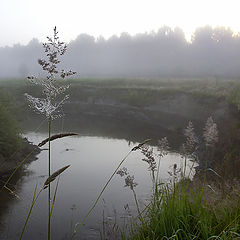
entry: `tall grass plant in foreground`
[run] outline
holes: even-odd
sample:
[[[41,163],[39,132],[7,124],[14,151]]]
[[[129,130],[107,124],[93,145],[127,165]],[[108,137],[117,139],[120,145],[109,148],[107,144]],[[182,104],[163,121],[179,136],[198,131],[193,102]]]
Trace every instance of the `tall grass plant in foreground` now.
[[[55,26],[53,32],[53,37],[47,37],[47,42],[42,44],[46,55],[46,59],[39,59],[38,62],[46,74],[45,78],[41,79],[38,79],[32,76],[27,78],[34,84],[42,86],[42,90],[43,98],[34,97],[26,93],[25,95],[27,99],[30,103],[30,107],[39,113],[45,115],[48,121],[48,138],[38,145],[41,146],[48,142],[48,178],[43,187],[40,191],[36,198],[34,197],[33,204],[31,207],[30,212],[36,200],[43,189],[48,188],[48,239],[50,240],[51,236],[51,214],[52,210],[51,201],[51,182],[60,174],[70,166],[66,166],[60,169],[51,175],[51,141],[57,138],[68,136],[70,134],[62,134],[53,136],[51,135],[52,123],[53,119],[61,116],[59,110],[63,104],[68,98],[68,95],[65,95],[65,91],[69,88],[69,85],[59,85],[57,80],[62,79],[63,81],[66,77],[76,74],[71,70],[67,71],[63,70],[59,70],[60,57],[64,55],[67,49],[66,43],[59,41],[58,32]],[[28,215],[26,222],[29,220],[29,216]],[[25,223],[24,230],[27,224]],[[35,196],[36,190],[34,195]]]

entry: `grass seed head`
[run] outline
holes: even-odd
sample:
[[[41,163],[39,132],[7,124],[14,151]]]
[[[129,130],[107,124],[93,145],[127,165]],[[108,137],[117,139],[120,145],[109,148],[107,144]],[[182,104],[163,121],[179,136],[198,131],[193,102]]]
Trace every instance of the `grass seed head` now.
[[[52,181],[53,181],[64,171],[69,167],[71,166],[69,165],[66,166],[58,170],[52,174],[51,173],[50,177],[48,177],[44,184],[43,188],[46,189]]]
[[[212,117],[210,116],[207,120],[206,124],[204,128],[203,137],[205,141],[205,143],[207,147],[210,146],[214,146],[218,141],[218,133],[217,124],[214,122]]]

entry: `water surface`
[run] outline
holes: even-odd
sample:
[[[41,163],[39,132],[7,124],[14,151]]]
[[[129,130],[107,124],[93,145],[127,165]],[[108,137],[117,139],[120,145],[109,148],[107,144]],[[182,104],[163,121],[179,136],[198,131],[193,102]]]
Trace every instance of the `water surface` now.
[[[52,220],[52,239],[68,239],[73,229],[74,225],[82,220],[101,190],[104,185],[116,167],[123,158],[137,143],[130,143],[126,140],[91,136],[75,136],[56,140],[52,142],[52,163],[51,167],[53,172],[69,164],[72,165],[60,176],[56,202],[54,208]],[[48,168],[48,153],[47,149],[38,154],[38,159],[30,164],[25,171],[24,175],[18,182],[16,186],[16,193],[20,196],[20,201],[12,196],[7,197],[9,202],[4,213],[1,217],[1,228],[0,239],[18,239],[25,221],[32,199],[35,186],[37,185],[39,190],[47,178]],[[109,185],[94,211],[87,219],[83,227],[79,230],[77,239],[99,239],[99,232],[103,230],[103,219],[114,222],[120,225],[131,215],[136,215],[136,208],[134,202],[133,195],[130,189],[125,187],[124,179],[117,174]],[[137,184],[136,191],[141,207],[143,207],[150,197],[152,184],[150,174],[147,163],[142,161],[143,156],[140,152],[136,151],[129,156],[123,166],[128,168],[130,175],[134,175]],[[41,194],[34,208],[26,230],[23,239],[46,239],[47,235],[48,209],[48,202],[47,198],[48,190],[44,190]],[[181,159],[179,155],[175,153],[170,153],[161,160],[160,178],[162,182],[169,180],[169,172],[175,163],[181,166]],[[27,132],[26,137],[34,143],[38,143],[48,136],[46,133]],[[52,193],[54,192],[57,180],[51,186]],[[47,144],[43,147],[47,148]],[[127,205],[129,208],[125,209]]]

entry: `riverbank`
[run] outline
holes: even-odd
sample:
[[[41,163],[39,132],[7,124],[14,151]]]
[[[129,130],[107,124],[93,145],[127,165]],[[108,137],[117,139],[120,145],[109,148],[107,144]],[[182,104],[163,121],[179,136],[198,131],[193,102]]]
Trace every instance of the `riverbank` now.
[[[189,121],[192,121],[195,131],[202,138],[202,131],[208,117],[212,117],[216,123],[219,129],[219,153],[216,159],[220,167],[224,165],[223,171],[218,169],[222,174],[228,175],[233,169],[235,177],[240,177],[236,170],[239,166],[238,160],[238,148],[240,140],[240,135],[238,137],[240,117],[237,107],[240,101],[236,92],[239,88],[239,84],[237,80],[222,80],[217,81],[209,79],[205,80],[197,79],[189,80],[176,80],[122,79],[78,79],[67,82],[71,84],[69,90],[69,98],[60,114],[64,113],[64,117],[54,122],[53,131],[57,132],[64,127],[64,131],[70,131],[97,136],[105,135],[106,136],[123,138],[130,142],[140,142],[148,138],[153,139],[152,144],[156,143],[158,139],[167,136],[170,143],[174,151],[179,151],[179,143],[183,142],[183,132]],[[34,130],[44,119],[36,114],[28,107],[24,98],[24,92],[28,92],[33,95],[40,96],[41,92],[36,86],[27,85],[27,82],[21,81],[17,82],[13,80],[9,83],[5,82],[1,83],[4,88],[14,93],[18,104],[24,113],[24,118],[20,117],[21,125],[31,126]],[[228,158],[229,153],[234,162]],[[232,169],[232,165],[237,166]]]
[[[37,160],[37,156],[40,152],[42,150],[35,145],[31,143],[25,138],[24,137],[21,149],[11,154],[9,157],[5,158],[2,157],[0,160],[0,167],[1,165],[0,172],[0,186],[4,184],[4,183],[20,163],[25,159],[26,159],[23,164],[18,171],[21,171],[21,169],[24,169],[27,165],[33,161]],[[18,178],[14,177],[15,181],[16,182]],[[21,177],[21,174],[17,173],[18,176]]]

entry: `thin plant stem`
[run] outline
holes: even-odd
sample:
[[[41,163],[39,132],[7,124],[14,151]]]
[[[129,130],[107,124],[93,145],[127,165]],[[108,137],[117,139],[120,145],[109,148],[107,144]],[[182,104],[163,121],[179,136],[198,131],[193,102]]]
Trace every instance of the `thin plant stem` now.
[[[59,183],[60,176],[59,175],[57,182],[54,194],[52,203],[51,207],[50,218],[51,218],[53,211],[53,209],[55,204],[57,192]]]
[[[183,177],[185,180],[186,176],[186,169],[187,163],[186,165],[187,161],[187,156],[185,153],[184,160],[184,170]]]
[[[159,196],[158,191],[159,174],[160,170],[161,157],[160,156],[158,162],[157,173],[155,183],[154,190],[153,195],[154,193],[154,207],[156,203],[156,199],[157,200]]]
[[[152,170],[152,177],[153,191],[152,189],[153,193],[153,198],[154,204],[155,206],[157,191],[157,179],[158,177],[159,176],[155,177],[154,170]],[[158,175],[158,172],[157,174]]]
[[[24,232],[26,228],[27,224],[32,212],[32,210],[40,194],[45,188],[44,189],[45,185],[44,183],[44,185],[40,190],[38,194],[37,193],[37,183],[34,190],[34,191],[32,203],[28,213],[27,217],[25,221],[24,226],[21,233],[20,240],[21,240]],[[59,175],[57,183],[55,188],[54,195],[51,207],[50,217],[51,217],[53,210],[54,205],[56,200],[56,198],[58,187],[60,177]],[[48,186],[49,188],[49,185]]]
[[[134,189],[132,187],[133,195],[134,193],[134,198],[136,205],[139,217],[143,225],[145,225],[141,212],[139,206],[137,199],[136,193]]]
[[[52,176],[51,175],[51,143],[50,139],[51,135],[51,116],[49,116],[48,123],[48,135],[49,139],[48,143],[49,147],[48,156],[48,177]],[[52,239],[51,238],[51,234],[50,236],[51,232],[51,193],[50,184],[49,182],[48,191],[48,240]]]
[[[159,156],[158,164],[157,173],[156,179],[156,183],[157,185],[159,180],[159,176],[160,168],[161,159]]]
[[[17,198],[20,199],[20,197],[12,190],[6,186],[4,188]]]
[[[22,240],[23,235],[27,225],[29,219],[33,208],[39,196],[43,189],[42,187],[41,189],[37,195],[36,196],[37,187],[37,183],[34,190],[34,191],[32,203],[28,213],[28,215],[25,221],[24,226],[21,233],[20,240]]]
[[[128,152],[128,153],[122,160],[114,171],[112,175],[110,177],[102,189],[100,193],[92,206],[85,216],[81,223],[77,225],[77,227],[75,228],[73,233],[70,239],[70,240],[74,239],[73,238],[76,234],[79,229],[83,224],[87,218],[93,210],[98,202],[103,193],[110,182],[116,173],[128,156],[132,153],[133,149],[132,150]]]
[[[206,177],[207,173],[208,161],[209,154],[209,150],[207,146],[206,149],[206,158],[205,162],[204,177],[204,184],[206,183],[207,175]]]

